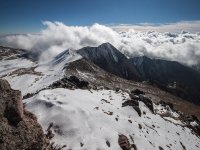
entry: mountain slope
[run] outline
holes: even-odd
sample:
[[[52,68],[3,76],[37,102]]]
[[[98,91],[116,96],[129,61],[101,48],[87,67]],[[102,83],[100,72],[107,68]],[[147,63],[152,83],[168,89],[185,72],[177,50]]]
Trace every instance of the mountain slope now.
[[[162,87],[167,88],[172,91],[176,91],[178,95],[182,97],[183,98],[188,99],[192,101],[200,104],[200,96],[199,92],[200,88],[200,73],[192,69],[177,62],[157,59],[151,59],[147,57],[143,56],[144,57],[137,57],[129,59],[129,60],[137,70],[140,74],[143,80],[147,80],[158,85]]]
[[[24,96],[23,102],[26,109],[35,114],[44,131],[51,126],[52,132],[55,136],[50,140],[56,144],[65,145],[64,150],[73,149],[106,149],[119,150],[123,149],[128,150],[135,149],[140,150],[169,149],[187,149],[198,150],[200,146],[200,124],[198,118],[190,116],[195,114],[200,119],[200,111],[199,107],[161,90],[153,86],[147,84],[124,79],[110,73],[104,70],[91,61],[84,58],[75,52],[67,50],[48,61],[42,64],[25,58],[19,58],[12,60],[4,60],[0,61],[1,70],[1,78],[6,79],[10,82],[11,86],[21,91]],[[79,87],[77,83],[85,83],[85,87]]]
[[[85,47],[77,51],[78,53],[88,60],[92,61],[94,63],[99,66],[103,69],[111,73],[119,76],[126,79],[129,79],[137,81],[140,79],[139,75],[135,68],[132,66],[131,65],[126,57],[114,47],[110,44],[109,43],[105,43],[97,47]]]

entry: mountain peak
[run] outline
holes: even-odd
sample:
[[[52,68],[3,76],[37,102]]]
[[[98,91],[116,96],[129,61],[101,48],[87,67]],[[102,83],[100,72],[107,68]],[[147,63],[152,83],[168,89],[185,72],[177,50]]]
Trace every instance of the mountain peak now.
[[[105,43],[104,43],[98,46],[99,47],[106,47],[110,49],[111,49],[115,48],[116,49],[114,46],[108,42],[107,42]]]

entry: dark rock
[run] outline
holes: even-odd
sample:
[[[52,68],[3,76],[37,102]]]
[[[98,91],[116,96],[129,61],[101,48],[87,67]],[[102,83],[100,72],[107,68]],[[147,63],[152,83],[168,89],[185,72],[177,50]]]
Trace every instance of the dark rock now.
[[[119,86],[118,88],[117,86],[115,89],[116,92],[119,92],[120,90]]]
[[[182,144],[184,143],[180,142],[181,146],[182,146],[183,150],[186,150],[186,147]]]
[[[88,88],[89,84],[89,82],[81,80],[80,80],[75,76],[70,76],[69,78],[65,77],[60,80],[59,80],[55,82],[51,85],[47,88],[50,88],[52,89],[57,88],[66,88],[73,89],[73,87],[80,88]]]
[[[47,129],[47,131],[46,138],[50,140],[54,137],[54,135],[51,129],[53,127],[53,123],[54,122],[50,123]]]
[[[136,150],[137,150],[137,148],[135,144],[132,144],[133,149]]]
[[[139,96],[135,95],[134,93],[130,93],[129,96],[132,100],[139,100]]]
[[[76,76],[70,76],[68,80],[69,81],[73,83],[78,87],[80,88],[87,87],[88,87],[89,83],[90,82],[84,81],[79,80]]]
[[[35,95],[35,93],[28,93],[22,97],[24,98],[22,99],[26,99],[31,97]]]
[[[140,123],[139,125],[138,123],[139,129],[142,129],[142,125]]]
[[[125,101],[123,104],[122,102],[122,107],[129,106],[139,106],[139,102],[134,100],[129,100]]]
[[[173,109],[174,108],[172,103],[168,102],[161,101],[158,103],[165,107],[168,106],[169,106],[172,111]]]
[[[80,145],[82,147],[85,145],[81,142]]]
[[[191,116],[193,120],[200,124],[200,122],[198,118],[194,115]]]
[[[142,95],[139,95],[140,101],[142,101],[149,109],[153,114],[154,112],[154,110],[152,101],[148,98]]]
[[[141,113],[142,115],[140,108],[136,106],[134,107],[133,107],[140,117],[141,117]]]
[[[159,146],[159,150],[165,150],[160,146]]]
[[[122,107],[130,106],[133,107],[140,117],[141,115],[141,111],[139,107],[139,102],[135,100],[129,100],[125,101],[123,104],[122,102]]]
[[[123,149],[121,150],[131,150],[131,146],[129,141],[128,138],[124,135],[119,135],[118,142],[119,146]]]
[[[107,139],[106,143],[109,148],[111,146],[109,141]]]
[[[138,89],[131,91],[131,93],[137,95],[144,94],[142,95],[146,94],[142,91]]]

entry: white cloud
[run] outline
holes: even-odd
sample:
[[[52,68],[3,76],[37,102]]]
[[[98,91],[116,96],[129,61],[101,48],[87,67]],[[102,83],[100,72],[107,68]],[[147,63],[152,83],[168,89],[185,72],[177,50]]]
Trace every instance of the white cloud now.
[[[128,56],[137,56],[144,55],[148,56],[152,58],[160,58],[177,61],[190,65],[200,63],[200,33],[192,33],[184,32],[180,33],[162,32],[150,32],[145,30],[137,31],[137,27],[136,29],[126,27],[126,32],[119,33],[111,28],[103,25],[95,24],[91,26],[68,26],[60,22],[51,22],[47,21],[42,24],[48,26],[43,30],[41,30],[38,34],[16,35],[3,36],[0,40],[1,45],[21,48],[37,52],[42,53],[41,59],[46,59],[56,55],[66,49],[71,49],[76,50],[85,46],[97,46],[105,42],[109,42],[117,48]],[[164,31],[168,30],[169,31],[178,31],[178,27],[182,27],[187,26],[191,27],[191,29],[196,30],[197,26],[188,22],[166,25],[159,25],[158,29]],[[156,28],[155,25],[151,27]],[[195,23],[200,23],[198,21]],[[176,25],[180,24],[180,26]]]
[[[186,31],[194,33],[196,32],[200,32],[200,21],[184,21],[175,23],[157,24],[152,24],[148,23],[136,24],[130,25],[132,24],[127,24],[113,25],[109,27],[113,28],[116,31],[120,32],[125,31],[125,32],[131,30],[129,29],[134,29],[136,31],[140,31],[145,32],[149,31],[164,32],[172,32],[176,33],[179,32]]]

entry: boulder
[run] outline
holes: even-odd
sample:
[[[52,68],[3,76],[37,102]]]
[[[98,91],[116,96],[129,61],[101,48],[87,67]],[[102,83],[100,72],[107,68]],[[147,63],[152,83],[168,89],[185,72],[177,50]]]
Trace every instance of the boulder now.
[[[129,141],[127,137],[125,135],[121,134],[122,135],[119,135],[118,142],[119,146],[123,149],[121,150],[131,150],[131,146]]]

